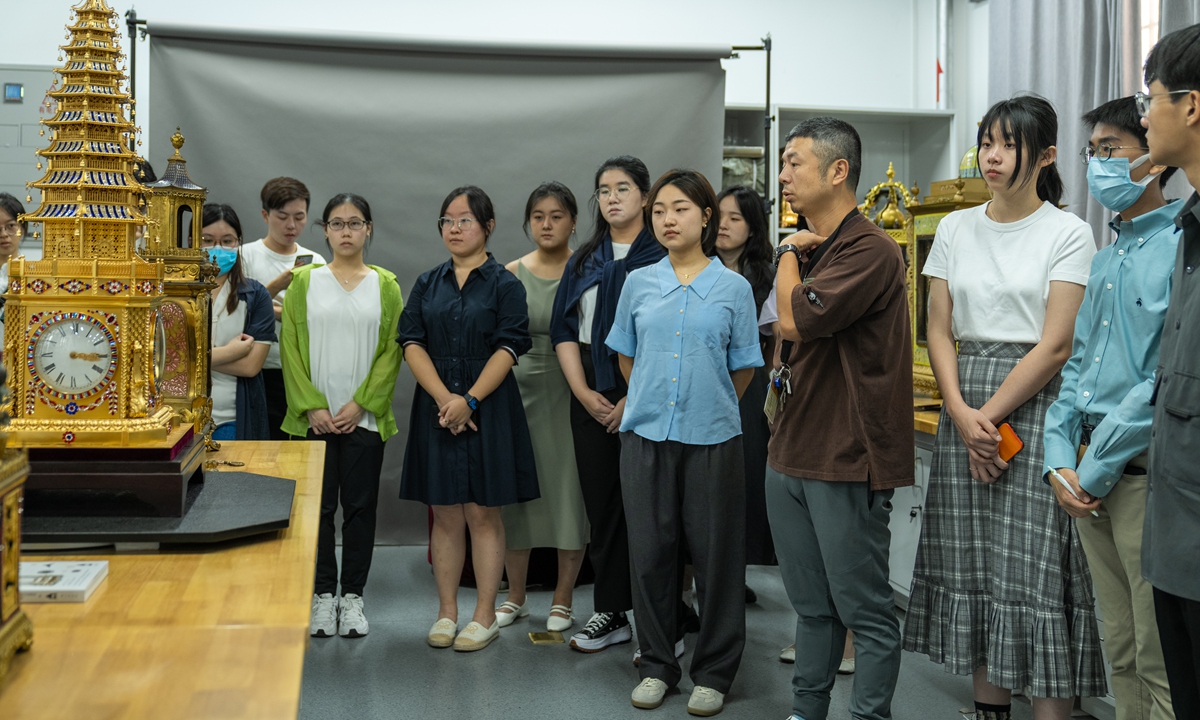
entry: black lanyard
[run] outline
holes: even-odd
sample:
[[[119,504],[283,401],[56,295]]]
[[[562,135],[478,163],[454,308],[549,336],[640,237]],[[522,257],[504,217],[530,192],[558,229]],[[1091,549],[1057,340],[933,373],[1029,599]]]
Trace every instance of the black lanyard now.
[[[847,222],[856,215],[860,215],[860,210],[856,207],[843,218],[833,233],[813,252],[808,261],[801,266],[800,271],[802,283],[807,280],[812,271],[832,245]],[[795,343],[789,340],[783,340],[781,344],[781,362],[787,364]]]

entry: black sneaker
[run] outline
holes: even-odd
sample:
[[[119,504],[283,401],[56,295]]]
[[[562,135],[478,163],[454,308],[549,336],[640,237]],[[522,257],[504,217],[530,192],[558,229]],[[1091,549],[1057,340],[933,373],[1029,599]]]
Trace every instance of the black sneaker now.
[[[595,613],[580,632],[576,633],[570,640],[570,647],[581,652],[590,653],[598,652],[611,645],[627,643],[632,640],[632,632],[630,624],[624,612],[615,614],[611,613]]]

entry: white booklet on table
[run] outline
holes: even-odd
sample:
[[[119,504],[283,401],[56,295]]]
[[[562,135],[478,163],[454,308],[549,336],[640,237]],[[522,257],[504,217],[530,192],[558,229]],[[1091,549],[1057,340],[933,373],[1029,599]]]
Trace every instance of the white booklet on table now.
[[[108,575],[108,561],[74,561],[70,562],[20,562],[19,579],[20,602],[25,603],[40,603],[59,602],[64,603],[85,602]]]

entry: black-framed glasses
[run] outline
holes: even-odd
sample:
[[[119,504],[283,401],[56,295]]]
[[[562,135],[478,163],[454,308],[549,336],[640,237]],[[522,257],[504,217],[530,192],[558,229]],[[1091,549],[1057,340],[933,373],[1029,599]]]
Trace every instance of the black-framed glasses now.
[[[1149,152],[1149,148],[1138,146],[1114,146],[1106,144],[1102,144],[1094,148],[1090,146],[1085,147],[1081,150],[1080,154],[1082,162],[1086,165],[1094,158],[1098,158],[1101,160],[1110,160],[1114,150],[1123,149],[1137,149]]]
[[[240,239],[234,236],[224,236],[217,238],[211,236],[201,235],[201,246],[205,248],[210,248],[219,246],[223,248],[232,249],[238,248],[240,244]]]
[[[349,227],[353,231],[359,231],[365,228],[367,222],[361,219],[356,218],[349,221],[343,221],[339,219],[332,220],[324,224],[325,229],[335,232],[339,232],[345,228]]]
[[[1160,96],[1167,96],[1190,93],[1192,89],[1183,89],[1179,90],[1171,91],[1159,93],[1148,94],[1140,91],[1135,93],[1134,97],[1138,112],[1141,117],[1145,117],[1148,113],[1151,104],[1152,98]]]
[[[603,201],[608,200],[610,196],[614,194],[620,200],[626,199],[629,195],[632,189],[629,185],[622,184],[613,189],[606,187],[602,187],[597,189],[594,194],[599,200]]]
[[[452,227],[457,226],[460,231],[468,231],[476,222],[475,218],[465,217],[457,219],[447,217],[443,217],[438,220],[439,230],[445,230],[448,226]]]

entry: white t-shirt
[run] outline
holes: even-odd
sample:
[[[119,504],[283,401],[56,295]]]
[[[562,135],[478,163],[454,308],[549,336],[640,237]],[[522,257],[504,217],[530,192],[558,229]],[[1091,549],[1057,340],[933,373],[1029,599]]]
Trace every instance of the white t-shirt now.
[[[281,255],[267,248],[262,239],[243,245],[240,250],[243,273],[247,276],[260,282],[265,286],[278,277],[286,270],[293,268],[298,255],[312,254],[314,263],[323,264],[324,260],[320,254],[296,244],[294,253],[290,255]],[[272,343],[268,356],[264,364],[264,369],[281,369],[281,362],[277,343]],[[281,305],[286,294],[286,288],[273,297],[273,302],[277,305]],[[281,323],[276,320],[276,336],[280,337]]]
[[[1064,281],[1086,286],[1092,258],[1096,251],[1093,233],[1089,225],[1074,215],[1045,202],[1037,211],[1020,221],[1009,223],[997,223],[985,215],[988,204],[951,213],[939,223],[934,242],[922,271],[925,276],[947,280],[953,304],[952,331],[959,341],[1038,343],[1041,339],[1051,281]]]
[[[591,330],[597,305],[598,292],[599,284],[589,288],[582,293],[578,305],[579,331],[579,342],[585,344],[591,344]],[[623,260],[629,253],[633,243],[624,244],[612,242],[613,260]]]
[[[213,348],[223,346],[242,333],[245,326],[246,303],[240,301],[232,314],[227,313],[227,304],[232,284],[226,281],[213,299],[211,326],[211,343]],[[214,423],[219,424],[236,420],[236,397],[237,377],[214,370],[211,373],[211,397],[213,402],[212,415]]]
[[[335,416],[345,405],[353,400],[355,392],[368,376],[378,343],[382,309],[379,276],[373,269],[352,291],[347,292],[327,266],[311,270],[307,301],[310,370],[312,383],[327,400],[330,413]],[[376,420],[373,413],[366,411],[357,426],[377,432]]]

